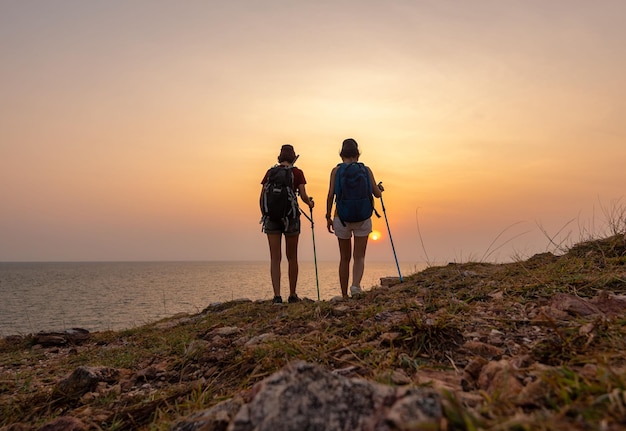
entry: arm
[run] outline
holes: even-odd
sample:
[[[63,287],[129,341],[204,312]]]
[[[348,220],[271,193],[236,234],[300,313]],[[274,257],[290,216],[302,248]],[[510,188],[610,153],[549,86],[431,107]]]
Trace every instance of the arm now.
[[[369,167],[367,167],[367,168],[372,186],[372,193],[375,197],[380,198],[382,195],[382,191],[384,191],[384,189],[381,184],[377,184],[374,178],[374,177],[373,173]]]
[[[265,174],[261,182],[261,187],[259,201],[260,205],[260,209],[263,216],[263,194],[265,183],[266,183],[269,171],[269,169]]]
[[[263,216],[263,194],[264,186],[262,183],[261,188],[259,200],[260,209],[261,213],[261,216]]]
[[[300,195],[302,201],[310,207],[308,208],[312,208],[314,207],[314,203],[313,201],[308,195],[304,184],[300,184],[298,187],[298,191]]]
[[[313,201],[308,195],[306,191],[306,180],[303,171],[298,168],[294,167],[292,170],[293,174],[294,186],[296,189],[297,194],[299,194],[302,201],[310,207],[308,208],[313,208]]]
[[[330,182],[327,196],[326,209],[326,215],[325,215],[327,223],[327,228],[330,233],[333,233],[332,224],[332,208],[334,200],[335,190],[334,190],[336,174],[337,168],[335,167],[331,172],[330,178]]]

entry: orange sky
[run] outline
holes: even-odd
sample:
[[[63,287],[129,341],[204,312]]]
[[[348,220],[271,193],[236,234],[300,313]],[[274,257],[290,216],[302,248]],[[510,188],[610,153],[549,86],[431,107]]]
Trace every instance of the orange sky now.
[[[626,101],[625,3],[617,1],[380,1],[349,0],[334,2],[285,1],[179,2],[167,1],[42,1],[0,2],[0,95],[0,261],[65,260],[267,260],[267,243],[258,223],[259,182],[283,143],[294,144],[317,206],[315,212],[318,260],[337,259],[336,239],[325,231],[323,214],[330,170],[337,162],[342,139],[353,136],[361,145],[362,159],[386,187],[384,199],[398,257],[402,262],[487,260],[503,261],[552,249],[547,234],[568,245],[587,235],[606,232],[606,212],[622,206],[626,126],[621,116]],[[384,218],[374,221],[384,238],[369,245],[368,259],[393,260]],[[301,239],[301,259],[312,260],[311,228],[305,222]]]

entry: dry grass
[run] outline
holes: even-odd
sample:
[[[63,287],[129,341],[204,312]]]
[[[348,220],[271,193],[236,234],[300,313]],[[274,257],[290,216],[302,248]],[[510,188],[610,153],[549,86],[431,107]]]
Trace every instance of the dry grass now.
[[[353,375],[395,385],[391,375],[400,370],[416,384],[438,386],[444,398],[447,428],[453,430],[498,430],[623,429],[626,425],[626,319],[624,311],[609,314],[553,316],[544,311],[557,294],[570,294],[587,300],[605,292],[626,296],[626,243],[622,234],[577,244],[561,257],[546,253],[526,260],[507,264],[469,263],[432,267],[406,278],[403,283],[389,288],[377,287],[350,301],[338,303],[307,301],[279,306],[266,302],[232,302],[210,307],[195,316],[180,316],[128,331],[92,333],[88,341],[75,346],[43,347],[34,345],[34,336],[12,337],[0,341],[0,427],[20,423],[27,429],[35,429],[53,418],[65,415],[79,418],[95,429],[124,429],[165,430],[179,417],[211,406],[244,390],[296,359],[313,362],[329,369],[349,369]],[[471,385],[462,387],[463,373],[480,356],[492,362],[507,359],[518,361],[519,380],[524,386],[541,385],[541,393],[522,405],[503,390],[489,391]],[[69,399],[55,391],[57,383],[79,366],[113,367],[122,373],[118,384],[105,385],[78,399]],[[468,340],[494,349],[487,354],[468,349]],[[237,328],[219,335],[215,330],[228,327]],[[244,344],[261,335],[259,343]],[[436,385],[445,381],[451,384],[446,388]]]

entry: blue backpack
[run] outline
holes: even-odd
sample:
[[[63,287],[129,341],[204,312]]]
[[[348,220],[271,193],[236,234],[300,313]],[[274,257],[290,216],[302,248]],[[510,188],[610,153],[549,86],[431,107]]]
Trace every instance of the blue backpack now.
[[[357,162],[353,162],[348,164],[344,163],[338,164],[335,181],[336,208],[339,219],[345,226],[345,222],[358,222],[366,220],[371,217],[374,211],[378,217],[380,217],[374,208],[371,180],[367,169],[363,163]]]

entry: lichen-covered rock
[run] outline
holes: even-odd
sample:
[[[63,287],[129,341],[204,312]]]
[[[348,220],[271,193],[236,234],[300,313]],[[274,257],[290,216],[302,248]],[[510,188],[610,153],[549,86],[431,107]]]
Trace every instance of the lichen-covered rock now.
[[[439,429],[442,418],[442,407],[439,395],[434,390],[411,386],[392,387],[357,378],[348,378],[339,373],[327,371],[313,364],[299,361],[288,365],[281,370],[255,385],[249,393],[247,403],[237,397],[221,403],[207,410],[195,413],[174,424],[169,431],[340,431],[368,430],[375,431]]]
[[[295,362],[256,385],[253,389],[251,400],[241,408],[228,429],[230,431],[276,431],[317,430],[321,431],[358,430],[397,430],[422,429],[427,426],[437,429],[442,415],[442,409],[439,397],[434,391],[422,388],[396,388],[356,378],[348,378],[326,371],[315,365],[303,362]]]

